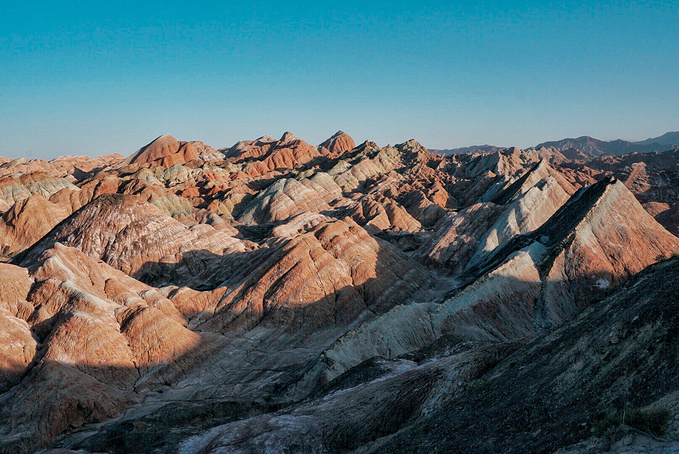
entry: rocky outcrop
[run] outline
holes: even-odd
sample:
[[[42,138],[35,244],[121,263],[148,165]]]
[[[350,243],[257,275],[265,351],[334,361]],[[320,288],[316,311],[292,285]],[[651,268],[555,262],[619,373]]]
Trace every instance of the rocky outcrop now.
[[[287,131],[280,140],[276,141],[266,136],[254,141],[239,142],[226,152],[226,156],[236,162],[247,162],[243,170],[247,175],[256,176],[264,175],[270,172],[288,169],[299,168],[313,159],[322,156],[317,149]]]
[[[33,194],[27,198],[14,204],[0,219],[0,246],[1,254],[6,257],[11,257],[29,247],[51,230],[56,225],[67,217],[69,213],[58,205],[49,201],[39,194]]]
[[[416,219],[401,205],[397,202],[387,197],[381,196],[367,196],[350,208],[349,213],[357,222],[374,232],[389,230],[399,232],[414,232],[421,229],[421,223]]]
[[[677,360],[677,351],[673,346],[677,333],[677,278],[679,263],[675,260],[657,266],[632,281],[618,292],[583,313],[580,317],[549,335],[534,340],[484,374],[475,382],[460,381],[466,391],[445,399],[433,411],[392,437],[386,437],[363,452],[410,452],[423,449],[434,452],[445,452],[463,447],[471,452],[558,452],[627,452],[639,441],[647,452],[662,452],[679,446],[677,422],[670,419],[670,428],[663,440],[622,424],[622,414],[636,408],[648,413],[664,409],[675,414],[679,404],[676,392],[679,386],[672,366]]]
[[[200,158],[204,161],[219,161],[224,159],[224,154],[220,152],[214,148],[200,141],[191,141],[190,143]]]
[[[28,271],[24,268],[9,264],[4,263],[0,265],[0,308],[7,310],[12,316],[27,320],[33,310],[33,306],[27,303],[27,297],[33,283],[33,281],[29,276]]]
[[[343,131],[340,130],[331,137],[319,145],[319,149],[325,149],[333,158],[341,155],[345,152],[353,150],[356,146],[353,138]]]
[[[334,183],[331,178],[325,178],[321,175],[316,175],[315,178],[288,179],[284,178],[280,179],[256,196],[245,208],[243,212],[239,217],[239,221],[245,224],[258,224],[284,220],[302,213],[319,213],[330,209],[330,203],[341,194],[341,188]]]
[[[165,134],[157,138],[147,145],[137,151],[122,162],[122,166],[136,164],[142,166],[159,165],[163,167],[170,167],[176,164],[183,164],[191,161],[200,159],[199,155],[192,143],[179,141],[169,134]]]
[[[31,333],[29,325],[23,320],[14,316],[4,308],[0,308],[0,392],[4,392],[13,386],[19,383],[28,366],[34,358],[37,348],[37,342]]]
[[[679,269],[675,261],[658,267],[548,336],[539,337],[531,342],[501,345],[464,343],[451,337],[430,347],[392,360],[376,359],[367,361],[332,381],[315,397],[278,412],[252,416],[237,421],[220,424],[178,443],[180,452],[220,451],[251,452],[275,446],[279,449],[309,450],[323,453],[352,449],[362,452],[417,452],[423,449],[433,452],[467,451],[472,452],[554,452],[560,448],[571,448],[567,452],[608,452],[606,446],[619,447],[625,453],[625,447],[642,440],[658,452],[677,446],[676,421],[671,424],[672,434],[660,439],[609,421],[606,437],[596,436],[612,417],[632,407],[651,410],[679,406],[676,393],[679,384],[671,366],[678,359],[674,348],[677,299],[672,297],[677,285],[661,286],[663,281],[674,282]]]
[[[502,207],[490,202],[475,204],[455,214],[449,214],[441,222],[437,230],[427,242],[420,247],[417,254],[425,259],[446,267],[456,273],[460,273],[467,265],[477,251],[482,240],[502,212]]]
[[[156,386],[183,373],[200,359],[199,351],[205,343],[201,336],[185,328],[186,320],[170,301],[151,288],[74,249],[57,244],[40,256],[30,276],[35,282],[25,296],[33,309],[25,321],[11,315],[4,307],[0,307],[0,320],[4,333],[2,349],[10,348],[3,357],[9,364],[3,364],[3,385],[16,384],[17,378],[25,374],[20,383],[1,396],[3,401],[1,430],[4,449],[21,451],[50,440],[67,429],[117,416],[139,398],[135,391],[141,386]],[[4,342],[6,336],[11,337],[12,343]],[[35,348],[38,342],[42,345],[39,351]],[[194,352],[190,357],[184,356],[189,351]]]
[[[306,331],[337,323],[347,324],[358,318],[364,311],[383,312],[408,299],[412,292],[427,283],[427,273],[420,265],[407,259],[387,244],[376,241],[362,228],[350,219],[336,220],[325,218],[302,223],[295,229],[285,229],[296,233],[290,240],[285,238],[268,250],[243,260],[247,262],[239,265],[242,270],[226,282],[227,292],[211,311],[216,315],[203,325],[203,329],[222,331],[226,329],[251,329],[260,323]]]
[[[461,290],[439,305],[414,305],[409,308],[397,308],[349,334],[324,354],[326,358],[320,367],[327,378],[331,379],[355,365],[375,356],[394,357],[423,347],[434,339],[451,334],[466,339],[484,341],[511,341],[534,335],[540,328],[561,324],[579,310],[617,285],[624,279],[665,256],[679,251],[679,240],[666,231],[652,218],[619,180],[609,179],[577,192],[548,222],[531,234],[519,236],[478,264],[470,267],[461,277]]]
[[[205,224],[190,228],[168,216],[156,207],[135,196],[104,194],[73,214],[32,247],[23,262],[27,264],[58,242],[79,249],[89,256],[106,261],[111,266],[148,282],[171,282],[176,278],[186,282],[198,282],[215,271],[209,266],[216,257],[227,252],[243,252],[245,248],[241,241],[230,236],[222,230],[217,230]]]
[[[472,264],[518,235],[533,231],[545,223],[569,198],[576,191],[573,186],[543,161],[541,162],[496,197],[493,201],[498,204],[504,204],[504,211],[482,239],[475,255],[469,263]]]
[[[620,156],[604,156],[588,161],[585,166],[570,166],[569,172],[581,174],[586,171],[601,178],[603,176],[614,176],[625,182],[628,187],[645,206],[652,204],[667,204],[670,208],[679,202],[679,192],[676,188],[679,183],[679,169],[676,164],[679,154],[679,150],[673,149],[659,153],[633,153]],[[667,229],[675,233],[678,227],[675,217],[669,212],[662,216],[657,218]],[[654,211],[653,216],[659,215],[659,211]]]
[[[537,324],[560,324],[578,308],[617,285],[624,279],[656,261],[658,256],[671,254],[679,249],[679,242],[647,213],[622,182],[613,178],[604,180],[592,186],[578,191],[542,226],[531,234],[517,237],[488,258],[468,268],[467,281],[475,280],[471,287],[477,288],[484,280],[477,280],[474,276],[503,263],[496,270],[505,269],[511,260],[522,258],[524,272],[533,273],[533,278],[515,277],[516,284],[527,289],[539,275],[540,296],[521,299],[535,305],[534,312]],[[523,315],[531,312],[522,310]]]
[[[65,178],[58,178],[43,172],[34,172],[32,173],[13,175],[0,179],[0,199],[10,207],[15,203],[29,197],[33,194],[39,194],[48,199],[54,194],[64,189],[78,190],[78,188]]]

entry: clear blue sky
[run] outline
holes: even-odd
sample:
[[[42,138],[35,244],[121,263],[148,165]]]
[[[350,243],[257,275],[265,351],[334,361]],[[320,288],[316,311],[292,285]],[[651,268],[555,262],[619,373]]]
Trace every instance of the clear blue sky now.
[[[638,140],[679,128],[679,1],[653,2],[547,2],[519,1],[417,2],[416,1],[252,2],[81,2],[3,2],[0,12],[0,155],[50,158],[62,154],[130,153],[162,133],[170,133],[183,140],[202,140],[218,148],[266,134],[277,136],[288,130],[314,144],[343,128],[358,141],[370,139],[382,145],[415,138],[431,149],[479,144],[530,146],[545,140],[583,135]]]

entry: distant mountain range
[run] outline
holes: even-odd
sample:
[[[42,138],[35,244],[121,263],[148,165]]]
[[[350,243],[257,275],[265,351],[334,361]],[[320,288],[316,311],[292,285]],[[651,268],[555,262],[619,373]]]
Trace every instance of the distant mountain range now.
[[[679,144],[679,130],[674,132],[668,132],[658,137],[646,139],[646,140],[637,142],[635,143],[642,145],[658,144],[671,145],[675,145]]]
[[[430,151],[440,154],[450,155],[455,154],[478,153],[482,153],[487,154],[497,152],[507,147],[501,147],[485,144],[487,145],[475,145],[467,147],[463,147],[451,149],[430,149]]]
[[[536,150],[543,147],[555,149],[570,159],[585,159],[605,154],[620,155],[635,152],[649,152],[662,151],[679,146],[679,131],[674,132],[668,132],[658,137],[636,142],[631,142],[623,140],[604,141],[587,136],[544,142],[535,146]],[[465,153],[492,153],[504,148],[490,145],[473,146],[450,149],[431,150],[434,152],[447,155]]]

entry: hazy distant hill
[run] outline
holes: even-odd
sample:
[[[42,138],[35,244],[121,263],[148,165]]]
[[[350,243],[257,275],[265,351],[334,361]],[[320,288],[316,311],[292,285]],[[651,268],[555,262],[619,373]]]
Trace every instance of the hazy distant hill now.
[[[679,132],[668,132],[662,136],[655,138],[650,138],[644,141],[638,142],[631,142],[622,140],[604,141],[587,136],[575,138],[569,138],[556,141],[545,142],[536,146],[536,148],[544,147],[553,148],[562,153],[567,157],[571,159],[580,159],[588,157],[595,157],[603,154],[620,155],[635,152],[645,152],[664,151],[679,143]]]
[[[655,144],[672,145],[676,146],[679,145],[679,130],[674,132],[668,132],[658,137],[652,138],[647,139],[642,141],[636,142],[636,144],[645,145]]]
[[[540,149],[541,147],[552,148],[560,152],[569,159],[585,159],[599,156],[604,154],[619,155],[635,152],[647,152],[664,151],[679,146],[679,131],[674,132],[668,132],[658,137],[636,142],[622,140],[604,141],[587,136],[583,136],[576,138],[567,138],[555,141],[544,142],[536,145],[534,149]],[[435,153],[446,155],[469,153],[479,153],[490,154],[506,148],[487,144],[447,149],[430,149]]]
[[[450,149],[430,149],[430,151],[439,154],[448,155],[468,153],[483,153],[487,154],[497,152],[505,148],[486,144],[487,145],[475,145],[467,147],[454,148]]]

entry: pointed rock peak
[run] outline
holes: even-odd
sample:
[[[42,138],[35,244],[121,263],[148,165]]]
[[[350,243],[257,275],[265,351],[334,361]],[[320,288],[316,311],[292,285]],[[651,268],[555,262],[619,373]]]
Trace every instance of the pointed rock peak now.
[[[471,281],[497,266],[515,252],[537,242],[551,252],[538,254],[546,261],[541,266],[550,266],[557,253],[565,248],[581,256],[579,265],[587,263],[593,266],[610,266],[615,268],[620,275],[636,272],[654,262],[659,253],[667,255],[679,250],[679,240],[666,230],[648,213],[624,184],[614,177],[606,177],[598,182],[579,190],[541,226],[530,234],[518,235],[484,259],[471,265],[468,270]],[[602,257],[610,265],[600,265]]]
[[[353,143],[353,138],[343,130],[339,130],[323,143],[333,141],[341,140],[344,139],[348,139],[352,141]]]
[[[359,151],[370,150],[378,149],[379,148],[375,142],[369,141],[367,140],[362,143],[355,148]]]
[[[429,154],[429,151],[417,141],[413,139],[411,139],[403,143],[395,145],[395,148],[402,152],[411,152],[419,154],[422,153]]]
[[[540,158],[538,162],[533,165],[525,175],[531,175],[535,178],[542,178],[550,174],[556,174],[560,175],[549,163],[546,159]]]
[[[298,140],[298,139],[294,134],[289,131],[286,131],[282,136],[280,140],[280,142],[288,142],[296,140]]]
[[[180,143],[175,137],[170,134],[165,134],[158,137],[148,144],[139,151],[153,150],[168,149],[172,149],[179,148]]]
[[[609,176],[594,184],[580,189],[541,227],[536,231],[553,241],[557,238],[562,238],[571,231],[597,206],[607,206],[609,210],[614,206],[627,205],[627,209],[639,213],[646,212],[626,186],[615,177]],[[635,219],[628,219],[633,223],[643,221],[636,215]],[[601,203],[605,199],[612,203]],[[614,224],[613,217],[610,223]],[[648,218],[652,219],[649,214]]]
[[[352,150],[356,147],[356,145],[352,137],[347,134],[344,131],[340,130],[331,137],[319,145],[319,148],[324,148],[328,150],[332,153],[341,153]]]
[[[541,171],[546,169],[550,169],[550,167],[548,163],[544,158],[540,158],[540,160],[533,166],[531,170],[534,171]]]
[[[179,141],[175,137],[170,134],[163,134],[152,141],[138,150],[133,156],[141,153],[149,149],[163,148],[168,147],[179,146]]]
[[[170,134],[166,133],[158,137],[151,142],[148,146],[158,142],[177,142],[176,138]]]
[[[405,142],[395,146],[400,147],[407,147],[409,148],[422,147],[422,145],[414,139],[410,139]]]
[[[549,167],[545,161],[542,158],[538,163],[534,164],[526,173],[504,189],[495,197],[491,201],[496,204],[502,205],[510,201],[519,193],[525,192],[524,188],[527,182],[531,185],[535,184],[540,179],[545,176],[549,171]]]
[[[182,164],[192,160],[201,159],[193,146],[190,142],[181,142],[169,134],[165,134],[158,137],[150,143],[140,149],[121,163],[123,166],[135,163],[141,165],[160,165],[166,167],[170,167],[175,164]]]

